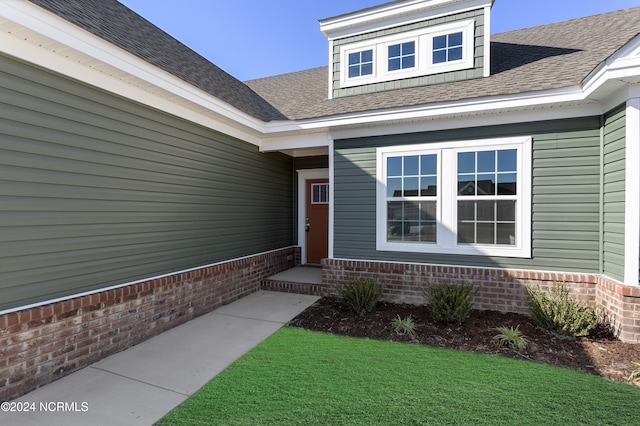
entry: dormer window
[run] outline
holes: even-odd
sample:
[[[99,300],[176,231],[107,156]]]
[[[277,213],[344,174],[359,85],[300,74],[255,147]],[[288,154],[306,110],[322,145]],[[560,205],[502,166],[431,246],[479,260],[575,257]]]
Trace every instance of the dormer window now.
[[[415,41],[390,45],[388,48],[388,71],[393,71],[403,69],[411,68],[415,67],[416,62],[415,59]]]
[[[475,24],[474,20],[464,20],[400,33],[344,45],[340,47],[340,87],[345,88],[441,73],[468,69],[474,67],[474,34]]]
[[[438,36],[433,38],[433,63],[435,64],[460,60],[463,58],[463,32],[456,32],[456,33]]]
[[[348,73],[350,78],[360,77],[373,74],[373,49],[353,53],[349,53],[348,57],[349,65],[349,69]]]

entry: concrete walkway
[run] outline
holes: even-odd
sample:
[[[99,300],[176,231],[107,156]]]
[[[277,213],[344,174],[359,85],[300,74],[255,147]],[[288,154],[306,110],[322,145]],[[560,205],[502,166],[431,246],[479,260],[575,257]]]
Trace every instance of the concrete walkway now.
[[[15,403],[27,403],[35,411],[23,412],[0,412],[0,424],[13,425],[66,425],[151,425],[190,396],[247,351],[269,336],[317,300],[315,296],[259,291],[159,335],[120,353],[114,355],[17,399]]]

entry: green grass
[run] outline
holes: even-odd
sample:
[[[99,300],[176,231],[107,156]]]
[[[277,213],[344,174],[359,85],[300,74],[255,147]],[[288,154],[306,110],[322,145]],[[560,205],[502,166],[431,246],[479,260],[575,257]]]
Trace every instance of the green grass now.
[[[637,425],[640,418],[640,389],[577,371],[508,358],[407,344],[344,337],[292,328],[283,328],[249,352],[160,421],[160,425],[498,425]]]

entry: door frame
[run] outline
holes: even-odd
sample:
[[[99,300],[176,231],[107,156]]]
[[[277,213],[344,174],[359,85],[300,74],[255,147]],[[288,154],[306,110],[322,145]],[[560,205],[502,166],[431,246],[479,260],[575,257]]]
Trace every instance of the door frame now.
[[[301,248],[301,264],[307,264],[306,231],[306,180],[315,179],[329,179],[330,196],[329,199],[329,233],[331,236],[331,221],[330,221],[332,206],[332,198],[331,194],[332,188],[328,168],[321,169],[308,169],[296,170],[298,177],[298,222],[297,226],[298,232],[298,244]],[[331,254],[331,239],[329,235],[329,257]]]

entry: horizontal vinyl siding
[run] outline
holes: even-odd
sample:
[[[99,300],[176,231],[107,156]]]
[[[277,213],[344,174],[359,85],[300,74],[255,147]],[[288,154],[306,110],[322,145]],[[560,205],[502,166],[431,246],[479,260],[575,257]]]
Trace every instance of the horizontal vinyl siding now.
[[[0,81],[0,250],[0,309],[17,306],[279,248],[292,244],[292,160],[284,155],[260,153],[255,146],[1,56]]]
[[[595,117],[582,119],[418,134],[335,141],[335,187],[334,255],[338,258],[345,258],[495,267],[524,268],[544,270],[598,272],[599,246],[599,119]],[[388,252],[376,251],[376,199],[376,148],[382,146],[514,136],[533,135],[533,190],[532,259],[526,259]]]
[[[604,139],[604,218],[603,241],[604,261],[603,268],[606,275],[620,281],[624,281],[624,246],[625,238],[624,234],[625,202],[625,113],[624,107],[613,111],[605,116]]]

